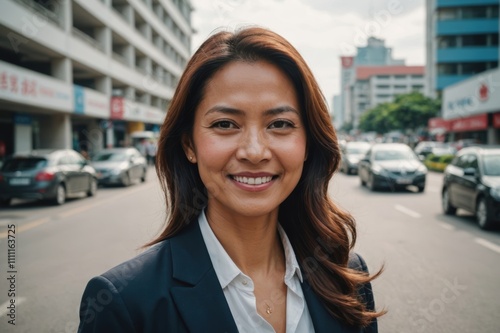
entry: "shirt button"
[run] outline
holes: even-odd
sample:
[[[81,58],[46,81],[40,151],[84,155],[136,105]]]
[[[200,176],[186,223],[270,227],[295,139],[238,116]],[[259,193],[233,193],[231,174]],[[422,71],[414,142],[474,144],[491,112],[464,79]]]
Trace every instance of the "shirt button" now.
[[[242,284],[246,286],[248,284],[247,280],[243,280],[242,283]]]

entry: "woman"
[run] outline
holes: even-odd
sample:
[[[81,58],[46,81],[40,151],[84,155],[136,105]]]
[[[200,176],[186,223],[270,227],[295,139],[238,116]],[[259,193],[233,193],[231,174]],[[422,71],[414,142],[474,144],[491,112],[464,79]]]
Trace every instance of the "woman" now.
[[[376,319],[383,313],[375,312],[369,277],[363,259],[351,253],[356,237],[355,225],[351,216],[334,205],[327,196],[328,184],[340,161],[340,152],[324,99],[311,72],[298,52],[280,36],[263,28],[247,28],[235,33],[219,32],[203,43],[189,62],[180,80],[162,128],[158,147],[156,168],[165,194],[167,211],[167,226],[143,254],[90,281],[82,298],[80,332],[377,332]]]

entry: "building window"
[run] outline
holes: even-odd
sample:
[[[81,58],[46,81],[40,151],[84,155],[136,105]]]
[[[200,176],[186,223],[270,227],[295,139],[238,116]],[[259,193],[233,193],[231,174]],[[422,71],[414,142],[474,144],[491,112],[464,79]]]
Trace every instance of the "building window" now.
[[[459,19],[460,18],[459,9],[460,8],[439,8],[437,14],[437,19],[440,21],[446,20],[450,20]]]
[[[477,74],[484,71],[488,69],[487,67],[487,63],[482,62],[480,63],[463,63],[462,66],[462,74],[467,75],[472,75]]]
[[[395,85],[394,88],[397,89],[405,89],[408,87],[405,85]]]
[[[462,18],[465,19],[486,18],[488,17],[488,7],[486,6],[475,6],[473,7],[466,7],[462,8]]]
[[[388,79],[391,77],[388,75],[376,75],[376,78],[379,79]]]
[[[388,89],[391,87],[388,85],[376,85],[376,88],[379,89]]]
[[[411,75],[411,78],[414,79],[423,79],[423,75]]]
[[[405,75],[395,75],[395,79],[401,80],[402,79],[406,79],[407,76]]]
[[[484,34],[480,35],[466,35],[462,36],[462,46],[466,47],[469,46],[486,46],[488,43],[488,36]]]
[[[438,74],[441,75],[457,75],[458,73],[458,64],[438,64]]]
[[[440,49],[456,47],[457,45],[457,36],[441,36],[439,37],[438,38],[438,48]]]

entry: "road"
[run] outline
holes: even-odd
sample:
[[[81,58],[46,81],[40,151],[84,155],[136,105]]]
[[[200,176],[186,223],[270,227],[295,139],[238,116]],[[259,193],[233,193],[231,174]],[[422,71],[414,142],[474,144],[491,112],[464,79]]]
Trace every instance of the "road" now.
[[[445,216],[441,213],[439,190],[442,178],[441,174],[429,173],[427,190],[423,193],[403,192],[372,192],[360,186],[358,177],[336,174],[330,186],[330,192],[335,201],[354,215],[358,224],[358,241],[355,250],[364,256],[372,272],[384,265],[386,270],[373,284],[378,308],[386,308],[389,313],[379,320],[380,332],[431,332],[500,333],[500,323],[497,319],[500,311],[500,289],[497,285],[500,277],[500,231],[484,232],[475,226],[473,217],[461,211],[458,217]],[[78,307],[83,289],[90,278],[139,253],[140,247],[158,232],[164,218],[164,206],[160,189],[151,168],[146,183],[125,188],[100,188],[96,197],[71,200],[59,208],[30,202],[21,202],[0,211],[0,268],[2,275],[0,282],[0,332],[75,332],[78,324]],[[16,225],[15,279],[16,299],[16,326],[8,325],[7,307],[9,299],[7,292],[9,288],[7,261],[7,225]]]

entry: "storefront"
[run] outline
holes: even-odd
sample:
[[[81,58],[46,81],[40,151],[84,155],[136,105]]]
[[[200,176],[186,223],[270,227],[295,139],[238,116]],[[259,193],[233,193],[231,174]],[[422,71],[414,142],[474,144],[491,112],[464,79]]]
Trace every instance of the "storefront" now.
[[[429,121],[429,131],[432,133],[438,133],[446,136],[446,141],[455,141],[467,139],[474,140],[478,143],[487,144],[500,144],[500,69],[495,69],[480,74],[449,87],[444,90],[443,95],[442,118],[434,118]]]

